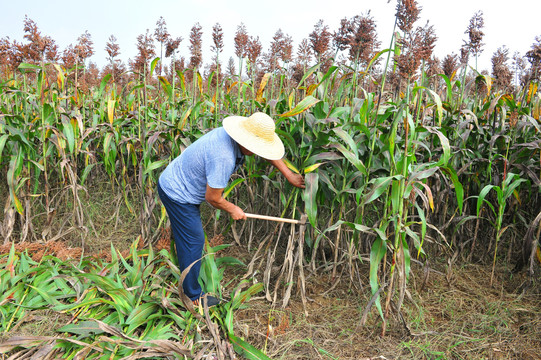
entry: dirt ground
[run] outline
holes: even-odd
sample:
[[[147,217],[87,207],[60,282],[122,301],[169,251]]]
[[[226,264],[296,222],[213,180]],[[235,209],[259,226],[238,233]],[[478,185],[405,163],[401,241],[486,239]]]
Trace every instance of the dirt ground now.
[[[399,314],[395,312],[387,321],[385,336],[382,335],[383,323],[374,306],[370,311],[366,325],[360,326],[360,319],[370,299],[370,291],[367,277],[361,290],[354,289],[348,277],[331,280],[331,273],[307,274],[307,316],[304,311],[300,297],[297,293],[287,308],[282,309],[280,304],[272,305],[262,297],[251,300],[248,307],[236,313],[236,331],[274,359],[493,359],[541,359],[541,297],[539,284],[535,281],[528,287],[530,283],[526,273],[514,274],[507,268],[497,268],[494,284],[490,287],[491,266],[476,264],[455,265],[452,272],[447,271],[447,266],[434,265],[426,280],[425,273],[420,265],[412,265],[412,272],[405,302]]]
[[[362,288],[352,286],[348,276],[332,280],[330,272],[307,273],[307,302],[306,315],[299,294],[294,294],[289,305],[284,309],[278,304],[271,304],[262,296],[252,298],[246,307],[235,313],[235,332],[266,353],[273,359],[501,359],[541,359],[541,300],[538,279],[530,285],[526,273],[513,274],[505,267],[497,268],[495,282],[490,286],[491,265],[477,264],[454,265],[453,271],[449,272],[446,265],[434,265],[425,278],[426,271],[419,265],[413,265],[406,299],[399,315],[396,311],[387,320],[385,336],[382,335],[383,323],[375,308],[371,308],[366,325],[360,326],[361,316],[370,298],[368,279],[363,279]],[[36,261],[45,254],[53,254],[63,259],[81,256],[81,248],[70,248],[63,242],[45,243],[21,243],[16,246],[18,251],[28,249]],[[251,255],[240,246],[234,245],[219,255],[236,257],[248,263]],[[227,268],[225,282],[243,276],[243,268]],[[155,247],[169,248],[167,237],[163,237]],[[0,253],[8,253],[10,246],[0,246]],[[96,256],[107,257],[107,251],[100,251]]]
[[[245,336],[249,334],[251,342],[267,349],[272,358],[289,359],[500,359],[541,359],[541,319],[538,293],[521,296],[502,289],[484,287],[486,280],[478,281],[491,273],[482,267],[469,266],[462,269],[457,273],[461,278],[460,283],[449,286],[444,279],[433,279],[429,288],[419,294],[412,294],[413,301],[407,301],[402,310],[405,323],[395,318],[388,320],[386,335],[382,336],[382,322],[374,309],[368,324],[363,327],[359,325],[362,312],[367,302],[364,297],[347,292],[347,283],[324,296],[316,294],[322,289],[324,278],[313,280],[308,288],[312,299],[308,304],[308,316],[304,315],[301,303],[297,299],[286,309],[273,308],[263,300],[251,302],[250,307],[237,314],[238,328],[245,331]]]

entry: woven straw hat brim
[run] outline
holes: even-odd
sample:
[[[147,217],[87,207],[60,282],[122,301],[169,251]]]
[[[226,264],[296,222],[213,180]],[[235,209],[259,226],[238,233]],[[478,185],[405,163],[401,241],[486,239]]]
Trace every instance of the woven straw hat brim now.
[[[243,122],[247,120],[247,118],[240,116],[229,116],[223,120],[223,126],[228,135],[241,145],[248,150],[261,157],[270,160],[280,160],[284,155],[285,151],[283,143],[276,133],[275,133],[271,142],[266,141],[250,132],[243,127]]]

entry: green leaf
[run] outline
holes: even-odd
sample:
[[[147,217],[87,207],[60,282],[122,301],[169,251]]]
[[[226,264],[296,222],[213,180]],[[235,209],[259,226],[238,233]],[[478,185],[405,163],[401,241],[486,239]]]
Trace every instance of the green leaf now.
[[[495,213],[493,206],[487,201],[485,199],[486,196],[491,189],[495,187],[494,185],[486,185],[481,191],[478,197],[477,205],[477,209],[476,213],[478,217],[479,216],[481,207],[483,203],[483,201],[486,201],[489,205],[494,213]]]
[[[378,272],[379,265],[385,254],[387,249],[387,245],[385,241],[378,237],[374,242],[371,247],[370,260],[370,283],[373,295],[379,287],[377,272]]]
[[[373,180],[369,181],[374,183],[374,185],[370,191],[365,197],[363,201],[365,203],[363,204],[368,204],[373,201],[375,200],[385,192],[389,186],[391,182],[396,176],[391,176],[393,177],[388,177],[380,178]]]
[[[362,173],[362,174],[367,175],[366,167],[358,157],[358,155],[347,149],[341,144],[337,144],[336,149],[340,151],[345,158]]]
[[[233,309],[230,307],[225,306],[227,307],[226,315],[224,321],[225,331],[228,333],[232,333],[234,332],[233,325]]]
[[[154,76],[153,75],[153,73],[157,64],[160,59],[161,58],[157,57],[151,62],[150,71],[150,77]]]
[[[202,258],[201,262],[200,279],[202,283],[204,291],[210,293],[217,293],[220,287],[220,283],[223,278],[223,270],[218,269],[215,259],[215,253],[213,248],[208,245],[208,240],[205,235],[205,242],[207,245],[207,254]]]
[[[168,158],[163,160],[160,160],[152,162],[144,171],[144,173],[145,175],[151,172],[152,171],[162,167],[168,164],[169,162]]]
[[[87,320],[85,321],[81,321],[77,323],[73,324],[69,324],[62,327],[56,330],[58,332],[65,332],[79,335],[85,338],[93,335],[97,335],[105,332],[101,329],[96,321]]]
[[[373,296],[379,288],[379,283],[378,274],[379,266],[387,250],[387,243],[379,237],[374,241],[371,248],[370,261],[369,280]],[[379,297],[376,301],[376,306],[381,316],[383,317],[383,315],[381,307],[381,303]]]
[[[161,76],[159,76],[160,83],[161,83],[164,90],[167,94],[170,99],[172,99],[173,93],[173,89],[171,85],[165,77]]]
[[[401,180],[394,180],[392,181],[391,190],[391,195],[390,197],[392,209],[393,214],[397,214],[399,210],[400,202],[400,200],[403,195],[400,190],[401,190],[401,185],[403,181],[403,179],[399,179]]]
[[[332,131],[338,136],[345,142],[346,142],[353,153],[356,154],[358,153],[358,149],[356,141],[352,138],[352,136],[341,128],[334,128]]]
[[[514,179],[519,176],[512,173],[508,173],[507,176],[505,183],[510,183],[510,185],[505,185],[505,189],[503,195],[504,200],[508,199],[512,194],[514,191],[521,183],[526,181],[526,179],[521,178],[517,178],[515,181]]]
[[[327,80],[339,67],[333,65],[328,68],[328,70],[322,78],[320,82],[320,84]]]
[[[235,350],[239,355],[243,356],[248,359],[253,360],[270,360],[270,358],[262,352],[250,344],[238,337],[232,334],[228,334],[229,338],[233,345]]]
[[[391,127],[391,131],[387,140],[391,159],[394,165],[395,154],[394,150],[395,148],[396,140],[398,125],[401,119],[402,119],[401,112],[398,117],[397,115],[392,123]]]
[[[99,91],[98,93],[100,98],[103,96],[103,93],[106,86],[109,81],[112,77],[112,74],[107,74],[102,80],[100,84]]]
[[[420,180],[425,179],[432,176],[439,168],[434,166],[420,171],[416,171],[411,174],[408,178],[408,184],[405,186],[408,186],[414,182]]]
[[[97,163],[91,163],[85,167],[83,171],[83,173],[80,180],[81,185],[84,185],[86,179],[90,173],[90,172],[92,169],[96,164]]]
[[[284,158],[285,159],[282,159],[285,165],[292,171],[297,174],[300,174],[300,172],[294,164],[293,164],[288,160]]]
[[[424,212],[422,208],[417,204],[415,204],[419,217],[421,221],[421,240],[418,248],[418,252],[417,256],[419,256],[422,252],[424,255],[424,251],[422,249],[422,245],[423,245],[426,233],[427,225],[426,217]]]
[[[325,163],[317,163],[306,167],[303,169],[303,173],[306,174],[310,173],[314,171],[322,165]]]
[[[461,215],[463,210],[464,191],[463,187],[460,182],[458,178],[458,176],[456,172],[453,168],[449,167],[445,166],[447,167],[440,167],[440,169],[447,173],[453,183],[455,190],[457,200],[458,208]]]
[[[235,187],[246,180],[246,178],[237,178],[226,187],[223,193],[223,197],[226,198]]]
[[[317,215],[318,205],[316,200],[316,196],[318,191],[319,181],[319,174],[316,172],[305,174],[305,181],[306,187],[303,193],[304,197],[305,205],[305,210],[311,225],[314,227],[317,227]]]
[[[120,309],[123,314],[128,314],[132,311],[135,301],[135,295],[123,288],[119,288],[117,284],[116,284],[109,278],[95,274],[83,273],[78,275],[85,278],[90,280],[108,295]]]
[[[242,261],[234,257],[226,256],[222,257],[220,257],[216,259],[216,263],[218,267],[221,267],[222,265],[229,266],[238,265],[243,266],[247,266]]]
[[[338,160],[343,159],[341,155],[335,152],[324,152],[311,156],[306,162],[306,164],[312,164],[322,160]]]
[[[70,153],[73,153],[75,146],[75,135],[73,127],[69,119],[70,118],[65,118],[63,122],[63,135],[65,136],[68,143],[68,148]]]
[[[314,105],[320,101],[314,97],[310,95],[305,98],[299,103],[291,110],[287,112],[280,115],[280,117],[291,117],[299,114],[307,110]]]
[[[408,280],[411,268],[411,257],[408,245],[408,243],[405,237],[402,237],[402,242],[404,257],[404,268],[406,277],[406,281]]]
[[[39,287],[33,286],[29,284],[27,285],[31,288],[32,288],[38,292],[41,297],[49,304],[54,306],[55,305],[59,305],[60,303],[59,301],[54,298],[45,290]]]
[[[109,300],[108,300],[101,298],[97,298],[95,299],[91,299],[85,300],[79,303],[65,304],[60,304],[53,307],[52,309],[56,311],[64,313],[64,312],[68,312],[81,308],[92,305],[99,304],[106,304],[114,308],[115,304],[115,303]]]
[[[2,161],[2,156],[3,150],[7,141],[9,137],[9,135],[7,134],[3,134],[0,138],[0,165]]]
[[[423,127],[425,129],[431,133],[436,134],[438,137],[440,141],[443,151],[443,155],[440,159],[436,164],[435,166],[446,166],[448,162],[451,155],[450,146],[448,138],[440,131],[433,127],[427,126]]]
[[[242,304],[250,299],[250,297],[259,292],[263,290],[264,287],[262,283],[257,283],[253,285],[248,289],[242,292],[241,292],[234,297],[231,304],[231,308],[232,310],[236,309]]]
[[[25,70],[29,69],[32,70],[40,70],[41,68],[42,67],[33,64],[25,63],[21,63],[18,67],[18,69],[22,69]]]
[[[44,171],[45,171],[44,165],[34,160],[29,159],[30,162],[36,166],[36,168],[43,172]]]
[[[339,192],[339,191],[334,185],[326,171],[319,171],[319,175],[320,175],[322,181],[336,194],[340,193]]]
[[[308,69],[299,82],[299,84],[297,88],[301,88],[300,87],[306,79],[319,69],[320,65],[319,63],[315,65]]]
[[[404,229],[407,235],[413,239],[414,245],[418,250],[419,248],[419,253],[421,250],[421,241],[418,234],[412,230],[411,229],[409,226],[405,226]]]
[[[106,157],[110,156],[109,155],[109,149],[111,145],[112,142],[114,142],[114,136],[112,133],[108,132],[105,137],[105,139],[103,145],[103,151]]]
[[[441,128],[441,124],[443,116],[443,109],[442,102],[440,97],[437,93],[430,89],[422,86],[421,86],[414,88],[414,92],[419,89],[422,89],[428,91],[428,92],[436,104],[438,118],[439,120],[438,124]]]
[[[7,125],[6,124],[5,128],[12,136],[11,135],[11,140],[15,140],[22,144],[23,144],[29,148],[29,149],[33,149],[34,147],[28,140],[25,134],[20,130],[14,127]]]
[[[364,72],[368,73],[368,71],[376,62],[380,56],[381,56],[386,53],[391,51],[393,49],[385,49],[376,53],[372,59],[370,61],[366,68],[366,71]]]
[[[143,303],[135,308],[130,314],[126,320],[126,324],[129,325],[127,332],[128,335],[132,333],[136,328],[143,324],[147,322],[148,318],[153,314],[158,312],[159,308],[156,303]]]
[[[451,104],[453,97],[451,80],[444,74],[437,74],[441,77],[442,77],[446,84],[446,92],[447,96],[446,97],[446,101],[450,104]]]

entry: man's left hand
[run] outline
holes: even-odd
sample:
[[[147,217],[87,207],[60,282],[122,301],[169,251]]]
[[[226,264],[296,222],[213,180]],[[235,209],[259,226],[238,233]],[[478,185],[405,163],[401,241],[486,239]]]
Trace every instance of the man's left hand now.
[[[301,174],[291,173],[287,179],[291,184],[292,185],[298,188],[300,188],[304,189],[305,187],[305,182],[303,177]]]
[[[280,160],[266,160],[268,161],[280,171],[293,186],[304,189],[305,187],[305,182],[303,176],[300,174],[295,173],[290,170],[282,159],[278,159]]]

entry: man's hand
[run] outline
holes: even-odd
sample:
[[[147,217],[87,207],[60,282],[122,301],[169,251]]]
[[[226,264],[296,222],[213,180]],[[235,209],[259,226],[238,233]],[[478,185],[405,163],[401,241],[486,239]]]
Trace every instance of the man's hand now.
[[[305,187],[305,182],[303,177],[301,174],[291,173],[287,178],[287,179],[290,183],[292,185],[298,188],[304,189]]]
[[[218,189],[212,188],[207,185],[207,189],[205,197],[208,203],[215,208],[223,210],[228,212],[234,220],[244,220],[247,218],[245,213],[241,208],[226,200],[222,196],[224,189]]]
[[[247,218],[247,217],[243,210],[239,207],[235,205],[232,206],[234,206],[230,212],[229,213],[233,220],[246,220]]]
[[[280,171],[293,186],[304,189],[305,188],[305,184],[303,176],[301,174],[297,174],[293,172],[286,166],[285,162],[281,159],[279,160],[266,160],[268,161]]]

